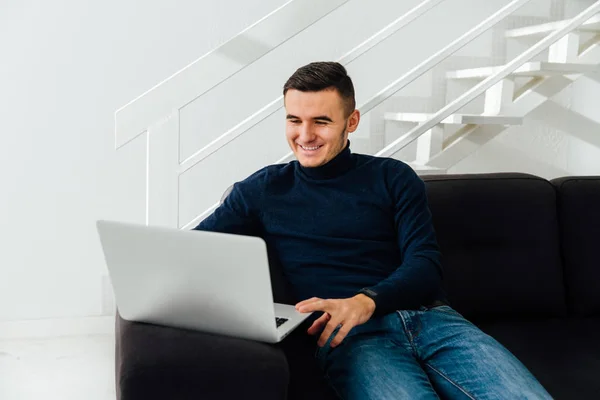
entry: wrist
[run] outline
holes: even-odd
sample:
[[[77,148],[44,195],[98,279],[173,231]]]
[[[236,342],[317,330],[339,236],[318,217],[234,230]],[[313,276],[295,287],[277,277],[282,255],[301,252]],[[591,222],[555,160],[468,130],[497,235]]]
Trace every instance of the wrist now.
[[[360,293],[355,296],[356,300],[357,298],[362,304],[366,305],[365,306],[371,314],[373,314],[376,308],[376,304],[374,300],[370,297],[362,293]]]

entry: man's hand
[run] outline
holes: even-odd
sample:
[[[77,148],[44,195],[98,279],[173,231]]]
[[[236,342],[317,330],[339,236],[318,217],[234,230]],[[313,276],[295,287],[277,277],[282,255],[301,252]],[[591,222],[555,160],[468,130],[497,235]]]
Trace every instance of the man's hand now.
[[[301,302],[296,305],[296,309],[302,313],[318,311],[323,311],[324,313],[320,318],[316,320],[308,330],[308,334],[315,335],[321,330],[325,324],[326,326],[319,339],[318,346],[323,347],[338,325],[342,326],[330,344],[332,348],[339,345],[353,327],[360,325],[368,321],[375,311],[375,301],[361,293],[351,298],[345,299],[334,299],[326,300],[318,298],[312,298]]]

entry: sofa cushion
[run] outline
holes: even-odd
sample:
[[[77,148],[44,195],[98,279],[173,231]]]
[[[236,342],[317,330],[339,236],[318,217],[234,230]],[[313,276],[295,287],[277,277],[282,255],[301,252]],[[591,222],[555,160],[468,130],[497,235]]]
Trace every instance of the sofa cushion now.
[[[565,319],[534,320],[533,321],[491,322],[480,324],[481,329],[495,338],[512,352],[517,358],[523,362],[555,399],[600,399],[600,381],[597,376],[600,369],[600,342],[597,337],[600,330],[600,318]]]
[[[318,365],[314,356],[317,347],[316,342],[319,336],[309,336],[306,331],[312,322],[306,321],[297,328],[284,340],[278,345],[284,352],[288,362],[290,374],[290,382],[288,388],[288,395],[287,400],[334,400],[338,399],[333,390],[326,382],[324,375]]]
[[[151,400],[155,399],[244,398],[250,393],[261,393],[261,399],[285,399],[289,378],[289,369],[283,351],[275,346],[258,342],[150,324],[127,321],[116,315],[116,379],[117,395],[120,400],[138,399]]]
[[[566,309],[556,207],[556,195],[554,187],[546,180],[526,174],[476,174],[462,175],[424,176],[434,223],[442,253],[445,273],[444,281],[449,300],[454,307],[469,318],[493,318],[503,315],[537,315],[556,316],[565,315]]]
[[[557,189],[562,248],[565,266],[565,274],[567,293],[567,300],[570,310],[578,315],[600,315],[600,177],[568,177],[554,180],[553,183]]]

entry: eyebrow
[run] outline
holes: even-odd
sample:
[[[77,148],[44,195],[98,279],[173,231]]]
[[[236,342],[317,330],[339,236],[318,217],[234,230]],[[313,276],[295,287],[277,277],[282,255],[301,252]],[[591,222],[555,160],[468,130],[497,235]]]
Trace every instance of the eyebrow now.
[[[311,119],[316,120],[320,120],[324,121],[333,122],[333,120],[329,117],[325,115],[320,115],[322,116],[318,116]],[[300,119],[300,118],[294,115],[288,114],[286,117],[286,119]]]

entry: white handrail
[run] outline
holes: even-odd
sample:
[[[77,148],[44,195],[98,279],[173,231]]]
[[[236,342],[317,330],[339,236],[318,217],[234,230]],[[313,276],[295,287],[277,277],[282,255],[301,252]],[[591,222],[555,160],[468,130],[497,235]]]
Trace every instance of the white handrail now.
[[[361,115],[369,111],[415,80],[454,53],[478,37],[483,33],[522,6],[531,0],[515,0],[505,6],[441,50],[424,61],[393,82],[359,107]],[[289,161],[293,157],[293,153],[291,152],[275,162],[280,163]]]
[[[560,29],[552,33],[540,41],[507,64],[499,69],[498,72],[490,76],[444,107],[436,113],[428,120],[414,128],[401,137],[390,144],[376,154],[376,156],[389,157],[408,145],[450,115],[466,105],[480,95],[528,61],[543,51],[552,44],[574,30],[584,22],[595,14],[600,11],[600,0],[589,7],[572,19]]]
[[[283,107],[283,96],[280,96],[275,99],[222,134],[181,162],[179,173],[183,173],[193,167],[207,157],[217,151],[221,148],[273,114]],[[386,26],[342,56],[337,61],[345,65],[347,65],[360,56],[364,54],[402,28],[407,25],[444,0],[426,0]]]
[[[170,114],[196,98],[213,89],[224,81],[230,78],[262,57],[277,48],[343,5],[350,0],[290,0],[253,24],[229,40],[185,67],[117,110],[115,114],[115,148],[120,148],[142,134],[159,117]],[[238,55],[243,59],[238,63],[229,61],[231,55]],[[276,23],[277,29],[267,26],[270,20]],[[248,42],[258,44],[250,47]],[[209,81],[205,76],[212,76]]]

